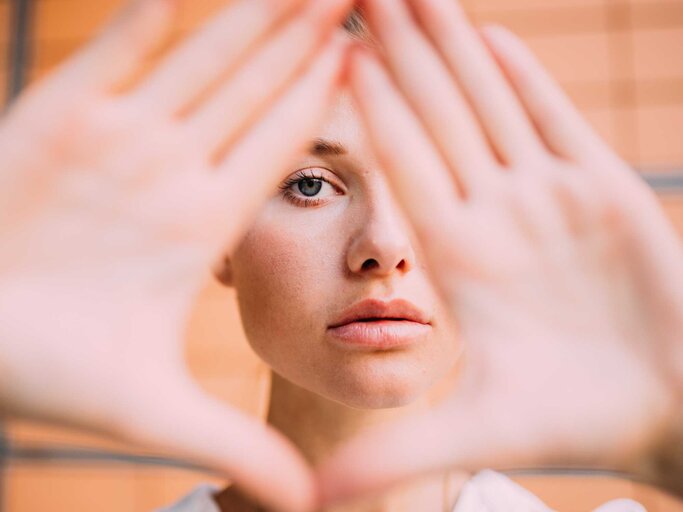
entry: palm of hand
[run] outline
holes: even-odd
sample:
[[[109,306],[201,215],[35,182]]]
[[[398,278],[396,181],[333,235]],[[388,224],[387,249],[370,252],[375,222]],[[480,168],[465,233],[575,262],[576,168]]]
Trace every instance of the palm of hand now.
[[[635,181],[613,196],[594,181],[589,189],[578,178],[569,182],[565,176],[582,176],[588,169],[548,160],[530,180],[515,174],[503,177],[499,194],[488,204],[471,206],[488,209],[457,220],[460,236],[454,244],[445,241],[434,272],[441,279],[469,351],[460,389],[442,413],[454,424],[466,418],[479,426],[477,435],[490,441],[474,459],[486,459],[491,464],[534,465],[561,462],[620,464],[643,452],[672,414],[674,382],[667,382],[662,372],[661,349],[668,341],[651,339],[656,324],[665,332],[678,328],[682,312],[668,312],[658,304],[664,293],[651,294],[653,257],[642,252],[651,246],[629,216],[635,202],[639,215],[650,214],[650,224],[666,222],[648,202],[648,192]],[[678,242],[673,236],[669,241],[673,250]]]
[[[457,3],[450,0],[370,0],[365,3],[370,22],[382,45],[385,67],[371,51],[356,52],[350,79],[375,149],[420,239],[435,283],[459,324],[466,351],[461,378],[451,396],[432,413],[373,431],[349,443],[320,469],[324,492],[329,499],[374,491],[408,476],[450,467],[472,468],[521,466],[563,462],[620,465],[645,453],[674,415],[683,367],[680,334],[683,330],[683,280],[681,244],[650,191],[592,130],[518,38],[496,26],[477,33]]]
[[[4,120],[2,166],[9,184],[1,213],[3,241],[0,269],[3,283],[2,299],[6,330],[15,327],[24,343],[8,332],[8,339],[14,340],[2,353],[8,357],[59,370],[60,374],[40,373],[32,388],[55,389],[30,408],[58,417],[78,403],[74,418],[90,417],[95,428],[122,428],[113,421],[132,417],[145,418],[144,411],[130,410],[145,389],[152,399],[190,381],[183,364],[183,331],[187,315],[209,265],[222,244],[234,242],[218,234],[232,200],[229,196],[219,199],[219,189],[202,152],[184,138],[188,136],[181,124],[128,97],[118,97],[90,86],[66,91],[60,81],[68,75],[68,69],[20,99]],[[92,374],[93,387],[82,386],[74,376]],[[23,393],[13,393],[12,378],[3,390],[19,403]],[[68,348],[50,341],[55,339],[72,339]],[[55,380],[70,391],[66,393],[49,383]],[[16,382],[25,388],[28,373]],[[31,321],[37,312],[45,321]],[[29,151],[23,144],[38,148]],[[90,333],[85,340],[80,333]]]
[[[114,290],[151,287],[161,296],[176,289],[186,294],[197,287],[197,282],[186,283],[189,276],[194,281],[213,256],[219,243],[214,216],[220,206],[203,177],[209,174],[209,168],[182,138],[182,131],[170,121],[156,119],[131,103],[106,97],[79,98],[79,104],[64,113],[62,105],[47,104],[38,118],[34,113],[48,98],[30,97],[13,112],[4,129],[15,133],[4,141],[26,140],[41,149],[31,152],[3,151],[3,168],[12,170],[12,196],[3,201],[2,232],[7,235],[4,239],[0,268],[14,276],[49,276],[54,279],[63,272],[64,285],[72,286],[83,278],[101,283],[103,296]],[[157,276],[148,276],[153,265],[158,269]],[[197,197],[206,197],[207,201],[198,205]],[[158,281],[145,283],[151,277]]]
[[[191,459],[225,472],[249,494],[278,509],[305,510],[312,507],[316,496],[311,472],[300,454],[277,433],[204,393],[189,373],[184,360],[185,328],[192,305],[213,261],[234,247],[262,200],[272,192],[281,174],[307,143],[322,118],[339,79],[346,44],[329,36],[350,5],[348,0],[334,0],[321,10],[316,3],[296,0],[278,2],[246,0],[231,3],[199,31],[171,51],[148,73],[148,60],[171,29],[174,3],[163,0],[136,1],[103,35],[45,81],[26,93],[12,108],[0,127],[0,165],[4,187],[0,199],[0,317],[0,404],[11,413],[103,431],[122,440]]]

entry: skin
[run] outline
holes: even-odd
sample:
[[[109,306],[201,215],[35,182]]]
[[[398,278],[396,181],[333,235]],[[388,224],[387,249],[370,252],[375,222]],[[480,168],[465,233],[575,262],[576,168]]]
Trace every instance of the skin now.
[[[630,470],[682,494],[681,421],[683,379],[683,252],[681,242],[651,191],[609,147],[597,136],[521,41],[499,26],[478,32],[453,0],[369,0],[364,3],[373,30],[384,49],[382,57],[358,48],[352,60],[350,82],[378,157],[424,249],[429,269],[460,327],[466,355],[462,379],[436,411],[371,431],[352,441],[318,469],[328,501],[384,489],[411,476],[449,468],[513,467],[564,464],[616,467]],[[663,452],[669,460],[661,466]]]
[[[403,27],[409,16],[393,5],[368,2],[370,19],[386,50],[386,65],[407,96],[404,100],[372,50],[359,48],[354,56],[351,83],[360,111],[346,94],[340,96],[317,138],[342,144],[346,154],[321,157],[313,152],[301,158],[295,169],[317,168],[313,175],[328,179],[337,186],[320,189],[320,205],[293,205],[279,193],[270,200],[235,253],[218,271],[225,285],[235,285],[247,336],[254,350],[275,370],[268,421],[290,438],[313,464],[320,464],[323,485],[333,497],[381,490],[420,471],[519,465],[537,466],[567,460],[580,464],[618,466],[647,459],[675,415],[675,384],[663,362],[632,348],[622,333],[632,327],[615,324],[631,306],[618,287],[632,276],[607,270],[625,264],[622,252],[600,250],[603,244],[624,244],[608,218],[586,212],[587,202],[575,206],[569,226],[552,223],[555,206],[533,173],[579,172],[558,161],[535,163],[530,156],[519,156],[524,178],[512,177],[497,186],[510,186],[473,212],[453,209],[486,185],[486,168],[465,177],[448,172],[443,180],[434,142],[418,131],[418,114],[426,124],[443,118],[441,111],[453,114],[455,128],[433,126],[433,138],[444,137],[459,150],[448,155],[466,160],[468,147],[485,148],[474,125],[454,109],[467,105],[445,78],[444,68],[430,46],[414,43],[405,33],[418,38],[420,28]],[[325,329],[345,306],[363,296],[345,290],[373,290],[386,282],[420,305],[436,304],[434,336],[421,349],[393,354],[340,354],[325,336]],[[440,475],[362,504],[345,505],[338,510],[394,510],[443,507],[444,479],[451,478],[457,494],[457,478]],[[463,321],[464,340],[476,340],[482,353],[470,350],[454,394],[451,380],[446,405],[435,406],[436,391],[411,375],[440,376],[461,354],[458,331],[446,312]],[[520,106],[505,89],[494,121],[511,133],[531,133]],[[494,80],[494,90],[507,83],[502,76],[505,43],[487,48],[474,32],[469,53],[484,52],[491,65],[482,80]],[[647,191],[613,154],[608,162],[633,194],[647,199]],[[455,222],[469,236],[458,243],[444,236]],[[224,510],[231,510],[235,493],[230,489],[217,498]],[[487,222],[500,242],[479,239],[482,222]],[[396,202],[397,195],[422,233],[420,239]],[[579,430],[571,417],[588,412],[592,421]],[[430,467],[421,451],[426,447],[443,462]],[[427,277],[427,261],[442,289],[433,288]],[[614,404],[616,419],[603,413],[606,403]],[[442,93],[428,104],[427,86]],[[524,140],[503,143],[515,153]],[[453,132],[459,128],[466,133],[460,146]],[[477,230],[474,234],[459,222],[460,215]],[[578,114],[571,109],[561,114],[578,122]],[[324,459],[350,439],[331,462]],[[590,185],[588,179],[555,186]],[[362,269],[368,259],[377,259],[380,265]],[[487,55],[499,49],[500,65]],[[455,299],[449,283],[466,296]],[[480,166],[484,157],[475,154],[469,158]],[[639,390],[624,399],[623,388]],[[364,438],[362,434],[373,426],[378,431]],[[659,212],[658,225],[669,226]],[[594,135],[583,124],[584,138]],[[387,421],[404,419],[387,429]],[[565,191],[588,194],[584,188]],[[595,138],[606,155],[610,150]]]
[[[277,194],[268,201],[221,275],[232,277],[226,283],[234,285],[247,338],[258,355],[282,377],[329,400],[362,409],[398,407],[413,402],[454,366],[460,350],[454,328],[429,281],[409,224],[398,208],[385,177],[371,153],[360,119],[347,94],[340,94],[309,152],[300,159],[282,183],[289,190]],[[367,298],[408,300],[429,314],[430,330],[420,342],[405,349],[374,352],[356,352],[333,345],[327,330],[349,306]],[[299,173],[320,178],[321,190],[304,205],[306,198],[295,184],[287,185],[289,179],[300,179]],[[337,155],[322,147],[322,141],[336,146]]]
[[[15,104],[0,126],[0,168],[2,172],[0,284],[0,399],[3,414],[30,417],[105,432],[119,439],[191,458],[220,469],[272,509],[305,510],[315,507],[315,483],[303,457],[283,437],[202,394],[188,376],[181,354],[185,320],[208,267],[224,250],[234,250],[261,203],[312,135],[338,82],[344,47],[327,39],[349,6],[344,1],[238,1],[140,82],[135,79],[170,25],[172,2],[149,0],[132,9],[99,40]],[[589,128],[516,38],[490,29],[482,42],[452,0],[410,1],[367,0],[372,25],[386,50],[386,63],[361,50],[354,55],[349,79],[377,158],[409,220],[448,312],[457,319],[467,363],[461,381],[439,408],[355,439],[318,470],[324,499],[331,500],[378,490],[415,474],[446,469],[567,461],[618,464],[646,459],[654,444],[666,440],[681,402],[683,375],[683,273],[680,243],[650,192]],[[398,361],[376,365],[350,358],[348,382],[358,391],[379,382],[381,395],[360,400],[370,407],[407,403],[434,383]],[[325,378],[330,359],[317,355],[311,386],[334,402],[347,394]],[[304,385],[308,376],[291,361],[278,370]],[[211,96],[202,93],[220,76],[226,78]],[[423,365],[444,363],[425,353]],[[226,50],[215,63],[216,43]],[[385,378],[393,372],[401,377],[396,384]]]
[[[254,351],[274,369],[268,423],[292,440],[310,463],[319,463],[342,443],[373,426],[426,411],[452,384],[461,350],[457,330],[429,280],[422,255],[408,221],[398,207],[386,177],[371,150],[362,120],[348,92],[341,92],[309,148],[284,177],[278,191],[267,202],[236,251],[215,270],[223,284],[235,287],[245,332]],[[369,352],[358,352],[336,346],[326,331],[348,306],[368,298],[408,300],[430,314],[430,331],[414,345],[406,348]],[[455,476],[451,489],[444,490],[444,476],[433,479],[348,510],[411,510],[411,505],[439,511],[445,501],[452,503],[460,476]],[[291,180],[300,180],[313,175],[323,185],[315,196],[306,197]],[[217,497],[223,510],[234,510],[241,499],[232,489]]]
[[[187,318],[210,267],[227,250],[234,248],[260,205],[323,118],[341,76],[346,52],[345,42],[331,36],[352,3],[345,0],[236,0],[150,69],[149,58],[163,45],[174,23],[174,0],[146,0],[133,2],[98,38],[44,81],[30,88],[11,108],[0,124],[0,412],[4,416],[31,418],[104,433],[124,442],[205,464],[233,479],[249,494],[272,509],[300,511],[315,507],[316,485],[306,461],[282,435],[205,394],[191,377],[183,357]],[[241,184],[252,182],[246,193]]]
[[[334,245],[349,221],[325,232],[324,245],[315,222],[305,224],[313,233],[310,239],[281,211],[267,210],[235,257],[232,270],[248,334],[256,351],[283,376],[275,378],[269,420],[281,427],[315,463],[345,438],[355,438],[320,466],[321,483],[328,501],[377,492],[415,475],[455,468],[540,466],[557,463],[624,468],[675,490],[682,472],[673,465],[660,472],[642,471],[642,466],[657,466],[658,449],[680,445],[680,334],[683,330],[681,244],[650,191],[589,127],[519,40],[497,27],[477,33],[454,2],[369,0],[365,4],[372,28],[383,47],[382,57],[369,48],[357,47],[351,64],[351,87],[360,111],[330,118],[342,134],[359,132],[373,147],[350,145],[385,174],[412,224],[408,227],[396,208],[393,223],[377,233],[392,233],[398,247],[409,232],[413,248],[419,245],[446,307],[459,322],[466,353],[461,377],[442,404],[394,413],[401,421],[355,436],[372,424],[373,412],[355,412],[356,423],[348,422],[349,412],[327,405],[316,393],[342,401],[355,372],[346,366],[341,381],[326,360],[326,344],[308,342],[319,323],[325,324],[326,308],[334,308],[339,293],[325,294],[325,285],[336,277],[334,263],[353,243]],[[374,382],[366,389],[353,386],[352,406],[375,406],[366,393],[382,395],[386,388]],[[410,498],[399,493],[357,510],[387,510],[410,503]],[[342,391],[336,393],[317,368],[329,368]],[[343,128],[360,113],[366,127]],[[285,334],[296,329],[303,352]],[[272,236],[262,234],[270,224],[279,226]],[[307,411],[303,424],[292,411]],[[381,209],[383,194],[373,200]],[[324,226],[326,215],[315,218]]]

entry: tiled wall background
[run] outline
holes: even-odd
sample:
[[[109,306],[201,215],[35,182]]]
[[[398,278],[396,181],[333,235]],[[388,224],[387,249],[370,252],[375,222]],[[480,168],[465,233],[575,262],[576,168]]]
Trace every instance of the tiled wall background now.
[[[618,151],[634,165],[646,168],[683,164],[683,145],[680,140],[683,126],[683,2],[679,0],[471,0],[471,6],[476,18],[482,22],[501,22],[523,36],[567,90],[581,109]]]
[[[582,111],[611,145],[627,160],[642,170],[683,169],[683,0],[468,0],[464,2],[478,23],[501,22],[522,36],[570,94]],[[163,470],[128,466],[50,465],[23,464],[5,470],[3,499],[7,512],[24,512],[49,509],[56,512],[80,510],[117,511],[148,511],[178,498],[198,482],[211,480],[209,476],[175,470]],[[239,321],[232,295],[208,280],[207,287],[198,303],[188,335],[188,356],[192,369],[205,387],[238,407],[254,414],[262,414],[267,402],[268,370],[250,353],[239,327]],[[92,36],[100,25],[124,2],[120,0],[33,0],[32,45],[31,62],[28,73],[32,80],[38,80]],[[528,485],[561,511],[587,511],[608,497],[631,496],[644,502],[650,512],[683,510],[680,506],[641,487],[618,481],[586,482],[524,480]],[[88,436],[16,422],[7,427],[12,441],[62,443],[119,449],[118,445]],[[220,0],[184,0],[177,34],[189,31],[226,1]],[[11,0],[0,0],[0,101],[6,99]],[[683,234],[683,195],[668,194],[661,199]]]

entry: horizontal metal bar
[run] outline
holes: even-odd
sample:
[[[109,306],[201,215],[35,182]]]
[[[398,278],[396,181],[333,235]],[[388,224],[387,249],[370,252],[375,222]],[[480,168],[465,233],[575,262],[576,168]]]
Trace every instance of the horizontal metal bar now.
[[[0,461],[7,468],[13,465],[33,465],[37,464],[48,465],[93,465],[103,467],[119,466],[123,464],[151,467],[178,469],[202,473],[213,476],[221,476],[216,472],[203,466],[178,459],[157,456],[143,455],[63,445],[11,445],[6,443],[0,446]],[[574,477],[578,476],[618,478],[627,481],[644,483],[656,487],[653,483],[629,473],[605,468],[555,467],[545,468],[510,468],[498,470],[509,476],[543,476]]]
[[[678,193],[683,192],[683,169],[680,168],[666,169],[659,168],[655,170],[640,169],[639,172],[642,177],[655,191],[665,193]]]
[[[60,465],[64,464],[113,465],[129,464],[142,466],[171,468],[214,474],[215,472],[203,466],[178,459],[156,456],[135,454],[79,447],[58,445],[20,445],[5,443],[1,448],[0,461],[4,461],[5,467],[17,464],[55,464]]]

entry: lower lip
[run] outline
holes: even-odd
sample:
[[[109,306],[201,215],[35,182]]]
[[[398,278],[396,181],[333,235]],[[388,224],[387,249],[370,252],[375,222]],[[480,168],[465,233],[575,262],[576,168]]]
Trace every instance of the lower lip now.
[[[431,330],[431,325],[410,321],[380,320],[368,322],[353,322],[341,326],[329,328],[328,330],[336,344],[348,348],[353,348],[361,350],[386,350],[407,347],[416,343]]]

